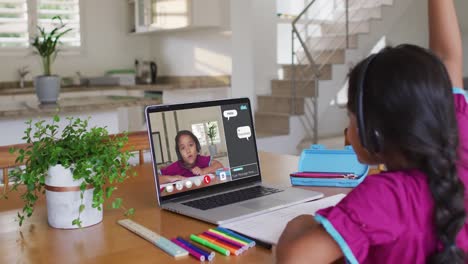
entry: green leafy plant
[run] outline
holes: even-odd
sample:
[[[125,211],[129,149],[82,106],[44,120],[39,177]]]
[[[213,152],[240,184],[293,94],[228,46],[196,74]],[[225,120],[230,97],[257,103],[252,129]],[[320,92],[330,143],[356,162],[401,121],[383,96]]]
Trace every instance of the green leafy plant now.
[[[66,24],[63,23],[60,16],[54,16],[51,21],[58,20],[59,25],[53,28],[50,32],[46,32],[45,28],[43,26],[42,28],[38,26],[39,33],[33,40],[31,45],[35,48],[37,52],[41,57],[42,62],[44,70],[44,75],[49,76],[51,75],[51,66],[57,55],[59,50],[58,50],[57,46],[61,37],[70,31],[72,29],[65,29]]]
[[[88,119],[68,117],[68,122],[60,135],[58,125],[60,118],[56,115],[51,122],[47,123],[43,120],[34,123],[30,120],[26,122],[27,126],[25,130],[23,139],[30,145],[25,149],[10,149],[10,153],[18,153],[17,162],[26,164],[16,169],[10,174],[16,180],[11,190],[18,190],[18,186],[25,185],[26,191],[20,196],[25,203],[21,213],[17,212],[20,227],[26,216],[30,217],[34,210],[34,206],[40,193],[45,193],[45,181],[49,167],[59,164],[66,168],[73,168],[73,179],[83,181],[80,186],[81,201],[78,218],[74,219],[72,224],[81,227],[80,213],[86,208],[82,200],[87,186],[91,185],[94,189],[93,194],[92,207],[101,210],[105,199],[109,199],[116,188],[114,184],[122,182],[131,175],[128,174],[131,166],[128,161],[132,155],[129,151],[122,152],[121,149],[128,140],[128,136],[125,132],[122,136],[110,136],[105,127],[88,127]],[[122,198],[116,198],[112,203],[112,208],[123,208],[127,217],[135,212],[133,208],[127,210],[122,207]],[[5,194],[3,198],[9,198]]]
[[[213,143],[217,135],[217,124],[214,122],[207,122],[208,130],[207,134],[210,140],[211,145],[213,145]]]

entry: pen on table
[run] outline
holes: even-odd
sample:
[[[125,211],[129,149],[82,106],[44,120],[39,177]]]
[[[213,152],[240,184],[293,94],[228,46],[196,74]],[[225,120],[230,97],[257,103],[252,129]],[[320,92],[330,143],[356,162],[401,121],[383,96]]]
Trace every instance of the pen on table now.
[[[228,250],[234,254],[236,256],[241,254],[244,250],[241,248],[235,247],[233,246],[223,242],[216,239],[203,234],[199,234],[198,236],[203,239],[218,246]]]
[[[205,261],[205,256],[202,254],[201,254],[193,249],[189,247],[183,243],[174,238],[175,239],[171,239],[171,241],[189,252],[189,254],[200,261]]]
[[[257,239],[252,238],[248,236],[242,235],[244,236],[248,239],[250,239],[254,241],[256,245],[257,245],[266,249],[271,250],[272,248],[272,244],[267,243]]]
[[[209,252],[204,250],[189,242],[181,237],[177,237],[176,239],[182,243],[193,249],[198,252],[204,255],[205,257],[208,261],[212,261],[215,256],[215,253],[212,251]]]
[[[243,241],[244,241],[249,244],[250,247],[252,247],[256,244],[254,240],[250,239],[247,238],[243,236],[233,232],[231,230],[220,227],[218,227],[214,230],[218,230],[216,231],[224,233],[230,236],[232,236]]]
[[[191,234],[190,237],[190,239],[198,243],[215,250],[222,254],[226,256],[228,256],[230,255],[230,251],[219,246],[209,242],[204,239],[197,236],[193,234]]]
[[[217,227],[216,230],[223,231],[224,231],[236,237],[236,236],[240,238],[246,239],[247,241],[251,241],[252,244],[253,242],[253,246],[257,244],[258,245],[262,247],[270,250],[272,249],[272,245],[268,243],[250,237],[245,235],[240,235],[228,229],[220,227]]]
[[[231,237],[228,238],[224,236],[220,235],[210,231],[206,231],[202,233],[216,239],[218,239],[229,244],[239,248],[243,248],[241,249],[246,250],[250,247],[249,246],[242,243],[240,243],[232,239],[231,238]]]
[[[251,246],[252,248],[252,244],[244,240],[234,236],[230,234],[228,234],[219,230],[211,229],[209,229],[209,231],[224,237],[229,238],[233,240],[250,248]]]

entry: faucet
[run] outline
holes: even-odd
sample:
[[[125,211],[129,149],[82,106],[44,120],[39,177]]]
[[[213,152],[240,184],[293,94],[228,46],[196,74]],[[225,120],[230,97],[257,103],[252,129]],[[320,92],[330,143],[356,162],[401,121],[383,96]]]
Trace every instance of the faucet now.
[[[20,78],[20,88],[24,88],[24,86],[25,76],[29,73],[28,66],[23,66],[25,67],[20,68],[18,71]]]

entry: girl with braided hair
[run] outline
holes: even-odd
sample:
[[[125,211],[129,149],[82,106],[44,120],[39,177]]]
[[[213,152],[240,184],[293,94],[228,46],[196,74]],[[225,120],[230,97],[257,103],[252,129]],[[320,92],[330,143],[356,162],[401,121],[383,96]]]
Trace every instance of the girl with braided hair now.
[[[462,264],[468,261],[465,255],[468,251],[468,225],[466,219],[468,196],[465,190],[468,185],[468,105],[462,91],[462,55],[461,40],[453,0],[429,0],[430,51],[414,45],[401,45],[394,48],[387,48],[363,60],[350,72],[348,100],[349,125],[347,135],[360,161],[367,164],[385,164],[388,171],[367,177],[364,181],[335,206],[318,211],[314,219],[309,215],[300,216],[289,222],[280,239],[277,249],[277,263],[329,263],[343,257],[350,263],[440,263]]]

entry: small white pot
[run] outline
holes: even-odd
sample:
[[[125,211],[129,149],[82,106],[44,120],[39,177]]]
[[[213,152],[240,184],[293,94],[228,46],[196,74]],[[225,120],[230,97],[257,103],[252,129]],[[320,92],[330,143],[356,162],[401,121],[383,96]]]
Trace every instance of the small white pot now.
[[[48,216],[48,222],[51,227],[65,229],[74,229],[79,227],[75,225],[72,225],[72,221],[78,217],[79,213],[79,208],[81,203],[80,192],[79,188],[83,180],[74,180],[72,172],[69,168],[67,169],[60,165],[56,165],[49,168],[45,181],[46,187],[46,197]],[[101,222],[103,217],[103,210],[99,210],[96,208],[92,208],[92,198],[94,188],[89,188],[84,193],[83,203],[85,206],[85,210],[81,213],[80,218],[83,227],[94,225]]]

